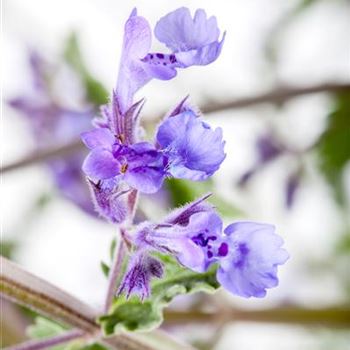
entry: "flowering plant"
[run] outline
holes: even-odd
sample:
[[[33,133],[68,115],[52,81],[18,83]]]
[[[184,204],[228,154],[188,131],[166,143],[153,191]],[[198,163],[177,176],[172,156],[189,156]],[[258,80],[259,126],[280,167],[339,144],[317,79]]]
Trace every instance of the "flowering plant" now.
[[[94,118],[91,130],[86,131],[86,115],[91,116],[92,110],[81,116],[84,124],[79,130],[81,138],[88,150],[88,155],[80,152],[78,158],[67,160],[64,164],[65,171],[59,179],[71,179],[70,170],[80,163],[88,184],[95,212],[118,228],[117,244],[112,242],[112,264],[103,264],[103,269],[109,280],[107,293],[103,312],[95,316],[105,335],[114,335],[121,330],[152,330],[161,324],[163,310],[175,296],[200,291],[213,292],[221,286],[230,293],[242,297],[264,297],[269,289],[278,285],[277,268],[288,260],[288,253],[282,247],[283,241],[275,232],[275,227],[269,224],[246,221],[232,223],[225,227],[223,221],[215,207],[209,201],[211,192],[152,221],[135,222],[139,194],[152,194],[158,192],[166,179],[184,179],[192,181],[206,181],[218,170],[226,157],[222,128],[214,129],[207,123],[198,108],[190,104],[188,96],[183,99],[167,113],[157,127],[153,140],[143,140],[140,121],[144,100],[135,101],[135,94],[152,79],[169,80],[175,77],[179,70],[191,67],[208,65],[219,57],[225,40],[225,32],[221,36],[215,16],[208,18],[204,10],[198,9],[192,18],[188,8],[180,8],[159,19],[154,30],[155,37],[169,49],[169,53],[151,52],[152,35],[149,23],[134,10],[126,22],[118,78],[108,104],[101,106],[99,115]],[[36,121],[42,122],[48,110],[53,117],[49,126],[36,125],[33,130],[40,135],[60,129],[67,118],[70,125],[74,112],[53,106],[48,95],[43,106],[35,109],[37,117]],[[11,104],[31,116],[33,111],[27,100],[16,100]],[[86,210],[91,212],[91,207],[85,205],[85,196],[78,204]],[[71,186],[78,187],[70,182],[64,188],[69,194]],[[56,165],[52,163],[53,173],[58,174]]]
[[[277,267],[288,259],[288,253],[281,247],[283,243],[272,225],[252,222],[238,222],[228,225],[224,230],[222,220],[212,205],[207,202],[209,194],[169,213],[166,217],[155,222],[146,221],[133,226],[133,220],[139,193],[155,193],[160,189],[165,178],[173,178],[200,181],[206,180],[216,172],[225,158],[223,134],[221,128],[214,129],[205,121],[197,108],[192,106],[186,98],[168,112],[157,128],[153,142],[141,140],[139,120],[144,101],[134,101],[134,94],[152,79],[170,80],[177,75],[177,70],[195,65],[206,65],[216,60],[220,54],[226,33],[219,39],[220,34],[215,17],[208,18],[203,10],[197,10],[193,18],[187,8],[180,8],[160,19],[154,29],[155,36],[170,49],[172,53],[150,53],[151,31],[148,22],[133,10],[125,25],[124,40],[118,79],[109,104],[101,107],[101,116],[94,118],[94,129],[81,135],[83,141],[90,151],[83,164],[83,170],[87,177],[97,213],[111,222],[119,225],[120,235],[118,254],[109,272],[110,290],[106,305],[106,315],[99,319],[107,335],[120,328],[133,329],[150,329],[161,322],[161,310],[176,294],[216,288],[220,285],[233,294],[245,297],[264,297],[268,288],[278,286]],[[173,272],[168,272],[171,264]]]

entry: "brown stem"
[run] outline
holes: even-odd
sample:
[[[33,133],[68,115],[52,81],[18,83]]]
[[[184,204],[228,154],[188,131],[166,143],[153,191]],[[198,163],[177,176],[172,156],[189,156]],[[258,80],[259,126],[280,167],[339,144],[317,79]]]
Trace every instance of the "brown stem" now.
[[[79,150],[84,149],[84,145],[82,143],[80,139],[79,140],[75,140],[70,143],[56,147],[49,148],[41,150],[37,150],[37,151],[23,157],[23,158],[13,162],[7,165],[2,166],[0,169],[0,173],[5,173],[43,161],[51,158],[58,157],[63,157],[71,153]]]
[[[321,84],[306,86],[289,86],[287,85],[275,88],[269,91],[257,95],[244,97],[229,101],[215,102],[202,106],[201,110],[205,113],[210,113],[233,109],[246,108],[255,105],[266,103],[280,104],[296,97],[305,95],[325,92],[330,93],[336,93],[350,91],[350,83],[325,82]]]
[[[213,320],[229,322],[256,322],[279,323],[295,324],[314,325],[322,325],[332,327],[350,327],[350,309],[346,307],[314,309],[310,309],[295,307],[282,307],[278,308],[261,310],[256,310],[228,309],[219,313],[198,311],[199,310],[192,310],[187,312],[177,311],[165,311],[165,324],[174,325],[188,323],[212,323]]]
[[[216,102],[212,102],[201,107],[201,110],[205,113],[211,113],[231,109],[245,108],[264,103],[272,103],[276,104],[285,102],[293,98],[304,95],[324,92],[327,93],[334,93],[350,91],[350,83],[328,82],[309,86],[292,87],[287,85],[282,87],[278,87],[264,93],[228,101]],[[69,153],[84,148],[80,140],[75,140],[72,143],[47,150],[38,151],[34,154],[22,158],[9,164],[5,165],[0,168],[0,172],[4,173],[37,163],[48,159],[57,156],[61,157]]]

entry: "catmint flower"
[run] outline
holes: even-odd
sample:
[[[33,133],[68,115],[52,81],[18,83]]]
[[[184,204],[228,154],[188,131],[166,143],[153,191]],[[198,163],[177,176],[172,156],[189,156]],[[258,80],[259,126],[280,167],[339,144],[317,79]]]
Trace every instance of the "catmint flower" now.
[[[189,179],[194,181],[205,180],[218,170],[225,157],[224,148],[225,143],[222,138],[222,128],[217,128],[214,130],[206,123],[190,108],[178,114],[169,117],[162,122],[159,127],[156,136],[156,140],[163,152],[167,162],[167,172],[171,177]]]
[[[149,222],[144,222],[137,227],[135,235],[135,245],[140,249],[147,249],[157,251],[162,253],[174,255],[182,265],[199,272],[204,271],[205,261],[204,251],[196,243],[188,233],[188,226],[193,216],[203,214],[206,218],[206,214],[213,211],[212,205],[205,203],[205,199],[210,195],[206,195],[198,200],[174,211],[158,224],[154,224]]]
[[[155,28],[155,35],[159,41],[165,44],[172,52],[168,53],[150,53],[152,37],[150,25],[145,18],[137,15],[136,9],[133,10],[125,25],[123,45],[116,91],[119,99],[122,114],[131,106],[134,94],[153,78],[164,80],[175,78],[177,68],[185,68],[194,65],[206,65],[216,60],[220,53],[224,41],[224,37],[219,41],[220,32],[215,17],[207,18],[204,10],[198,9],[195,14],[193,20],[188,9],[183,7],[172,12],[160,19]]]
[[[118,295],[125,293],[128,299],[132,293],[138,295],[142,301],[150,296],[150,283],[152,278],[161,278],[163,274],[163,266],[161,262],[155,258],[149,255],[147,251],[139,251],[132,257],[127,271],[122,281],[119,289],[117,292]]]
[[[155,193],[161,186],[165,176],[164,167],[164,160],[162,154],[158,151],[149,143],[145,142],[141,142],[131,145],[126,145],[119,142],[109,129],[104,128],[100,128],[81,134],[82,140],[91,151],[83,163],[83,170],[87,176],[94,180],[103,180],[115,178],[120,181],[124,181],[131,187],[145,193]]]
[[[224,232],[227,238],[228,250],[227,255],[220,259],[217,275],[218,282],[226,289],[232,293],[244,297],[256,297],[260,298],[266,296],[266,289],[278,286],[277,270],[278,265],[282,265],[288,260],[289,256],[286,250],[282,249],[283,241],[275,232],[274,226],[266,224],[251,222],[239,222],[227,226]]]
[[[182,265],[197,272],[205,272],[212,264],[218,264],[217,280],[224,288],[233,294],[245,297],[262,297],[266,295],[266,289],[274,287],[278,285],[277,270],[278,265],[284,264],[288,258],[288,253],[282,248],[283,240],[274,231],[274,227],[270,225],[252,222],[240,222],[229,225],[224,231],[222,220],[212,207],[203,203],[203,198],[189,205],[183,210],[177,210],[159,224],[144,223],[139,226],[135,236],[135,246],[142,250],[148,249],[158,251],[162,253],[174,255]]]

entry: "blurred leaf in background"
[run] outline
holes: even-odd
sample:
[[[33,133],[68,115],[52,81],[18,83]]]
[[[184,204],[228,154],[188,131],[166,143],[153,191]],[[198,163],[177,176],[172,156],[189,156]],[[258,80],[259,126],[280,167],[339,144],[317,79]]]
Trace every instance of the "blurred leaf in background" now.
[[[335,107],[328,117],[328,124],[326,129],[316,146],[320,161],[320,168],[334,190],[335,197],[340,204],[344,205],[346,200],[345,196],[342,175],[343,177],[343,171],[350,160],[350,93],[337,94],[335,101]]]
[[[66,61],[74,70],[80,78],[85,88],[87,99],[95,105],[99,106],[108,102],[109,93],[102,83],[95,79],[91,74],[84,63],[83,56],[80,49],[78,39],[76,33],[71,33],[67,39],[65,45],[64,53],[64,57]]]
[[[69,329],[52,321],[46,318],[39,316],[35,320],[34,324],[27,327],[27,334],[30,338],[35,339],[42,339],[57,336],[64,333]],[[86,339],[79,339],[71,341],[65,344],[50,347],[50,349],[55,350],[107,350],[104,346],[94,342],[88,343]]]

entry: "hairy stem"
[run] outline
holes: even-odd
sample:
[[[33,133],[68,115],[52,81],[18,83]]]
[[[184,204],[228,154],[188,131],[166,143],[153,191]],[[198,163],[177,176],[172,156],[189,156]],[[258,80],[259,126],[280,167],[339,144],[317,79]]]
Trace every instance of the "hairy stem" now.
[[[126,250],[126,245],[123,239],[120,237],[112,265],[109,274],[109,278],[107,291],[104,308],[104,312],[107,313],[111,306],[118,287],[117,285],[117,281],[122,271],[122,267],[125,256]]]
[[[45,315],[51,317],[64,323],[88,332],[96,331],[96,326],[95,319],[97,315],[96,311],[90,308],[89,306],[58,288],[39,278],[23,270],[17,265],[2,257],[0,261],[1,265],[0,291],[3,296],[17,303],[32,309]]]
[[[294,87],[287,85],[281,87],[277,87],[269,91],[263,93],[227,101],[217,102],[213,101],[199,108],[205,113],[210,113],[232,109],[245,108],[260,104],[269,103],[282,103],[299,96],[318,93],[336,93],[350,91],[350,83],[326,82],[321,84],[306,86],[296,86]],[[72,143],[47,150],[48,149],[38,151],[34,154],[28,155],[23,158],[1,167],[0,172],[5,173],[49,159],[56,156],[61,158],[67,154],[83,148],[83,143],[79,140],[74,140]],[[153,120],[153,122],[158,122],[158,118],[157,120]]]
[[[189,348],[174,340],[165,333],[157,331],[153,331],[149,333],[144,337],[128,333],[119,334],[112,337],[104,338],[96,321],[98,315],[96,311],[78,299],[45,281],[29,273],[7,259],[0,256],[1,273],[0,276],[0,292],[3,297],[34,310],[56,321],[60,321],[67,325],[78,329],[94,338],[98,338],[98,342],[105,344],[109,348],[121,350],[183,350]]]
[[[44,349],[76,339],[85,336],[84,332],[78,329],[74,329],[67,332],[56,336],[45,339],[36,340],[32,340],[22,343],[18,345],[8,347],[3,350],[37,350]]]

